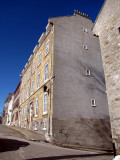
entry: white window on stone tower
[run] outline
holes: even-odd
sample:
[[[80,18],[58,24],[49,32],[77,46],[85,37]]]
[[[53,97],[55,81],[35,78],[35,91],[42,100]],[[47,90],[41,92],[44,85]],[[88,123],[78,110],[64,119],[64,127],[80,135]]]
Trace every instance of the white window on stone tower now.
[[[87,45],[83,45],[83,48],[87,50],[88,49]]]
[[[95,99],[91,99],[91,106],[94,107],[96,106],[96,100]]]
[[[88,32],[87,28],[83,28],[83,31],[87,33]]]
[[[90,70],[88,69],[86,69],[86,75],[89,76],[90,76]]]

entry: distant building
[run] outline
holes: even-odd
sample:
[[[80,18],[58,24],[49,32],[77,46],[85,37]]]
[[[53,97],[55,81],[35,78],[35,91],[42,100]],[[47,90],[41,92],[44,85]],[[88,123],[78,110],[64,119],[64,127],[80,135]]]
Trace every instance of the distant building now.
[[[2,124],[2,116],[0,116],[0,124]]]
[[[10,125],[11,123],[12,113],[13,101],[13,97],[14,99],[13,93],[9,93],[5,101],[5,105],[3,111],[3,119],[2,123],[5,125]]]
[[[12,114],[12,120],[11,125],[14,126],[19,126],[19,104],[20,90],[20,83],[21,83],[20,81],[14,93],[13,107]]]
[[[52,18],[49,19],[48,24],[46,28],[46,32],[42,34],[38,42],[33,51],[21,74],[20,101],[20,126],[46,134],[46,138],[50,138],[53,142],[78,145],[89,147],[105,149],[112,149],[111,136],[111,131],[105,84],[102,62],[98,37],[94,36],[91,30],[93,26],[92,22],[86,14],[75,11],[74,16],[68,16]]]
[[[94,25],[93,31],[94,33],[95,34],[99,36],[100,43],[102,56],[106,83],[108,99],[110,115],[112,131],[112,135],[113,141],[115,144],[117,150],[117,154],[120,154],[120,1],[118,0],[106,0],[98,16]]]

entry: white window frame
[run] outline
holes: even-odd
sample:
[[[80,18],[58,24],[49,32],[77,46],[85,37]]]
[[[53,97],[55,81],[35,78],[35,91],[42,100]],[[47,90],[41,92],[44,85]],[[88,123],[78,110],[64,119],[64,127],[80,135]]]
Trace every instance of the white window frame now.
[[[34,80],[32,80],[31,87],[31,94],[33,94],[34,84]]]
[[[83,28],[83,31],[87,33],[88,33],[88,32],[87,28]]]
[[[40,51],[38,58],[38,67],[40,65],[41,61],[41,53]]]
[[[27,118],[27,105],[25,108],[25,121]]]
[[[26,74],[25,77],[25,83],[24,86],[26,83]]]
[[[83,47],[85,50],[89,50],[88,49],[87,45],[83,45]]]
[[[91,99],[91,106],[94,107],[96,106],[96,100],[95,99]]]
[[[47,125],[46,121],[43,121],[43,129],[42,127],[43,130],[47,130]]]
[[[23,98],[23,103],[25,100],[25,91],[24,89]]]
[[[43,102],[43,115],[47,114],[47,93],[48,92],[44,93]]]
[[[40,86],[40,71],[37,75],[37,90]]]
[[[38,115],[38,98],[36,99],[35,112],[35,117],[39,116]]]
[[[46,72],[46,66],[49,66],[48,65],[48,61],[45,65],[44,78],[45,83],[48,79],[48,67],[47,68],[47,74]],[[47,75],[47,78],[46,76]]]
[[[28,81],[30,78],[30,74],[31,70],[29,68],[28,77]]]
[[[28,85],[27,90],[27,98],[29,98],[29,89],[30,87]]]
[[[39,123],[35,122],[34,123],[34,130],[38,130],[37,125]]]
[[[35,71],[35,60],[33,63],[33,74]]]
[[[46,43],[46,47],[45,56],[49,53],[49,39]]]
[[[21,90],[23,87],[23,81],[22,79],[21,86]]]
[[[90,76],[91,73],[89,69],[86,69],[86,75],[89,76]]]
[[[20,100],[20,104],[21,106],[22,99],[22,95],[21,93]]]

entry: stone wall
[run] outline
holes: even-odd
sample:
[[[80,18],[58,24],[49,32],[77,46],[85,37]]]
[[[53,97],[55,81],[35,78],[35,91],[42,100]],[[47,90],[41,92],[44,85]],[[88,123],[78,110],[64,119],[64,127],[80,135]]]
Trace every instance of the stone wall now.
[[[102,9],[98,16],[93,29],[93,32],[99,36],[100,43],[102,56],[104,68],[106,82],[106,86],[108,98],[109,108],[111,122],[112,132],[112,137],[117,149],[118,154],[120,154],[120,29],[119,31],[120,23],[120,1],[118,0],[106,0]]]

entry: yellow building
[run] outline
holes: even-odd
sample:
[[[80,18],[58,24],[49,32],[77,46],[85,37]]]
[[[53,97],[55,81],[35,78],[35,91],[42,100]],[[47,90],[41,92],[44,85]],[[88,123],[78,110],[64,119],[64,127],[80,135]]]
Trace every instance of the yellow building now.
[[[20,126],[26,128],[40,132],[45,134],[48,139],[61,143],[76,144],[82,146],[106,149],[112,149],[111,137],[109,113],[108,108],[103,69],[99,43],[99,39],[91,31],[93,24],[88,15],[75,11],[74,15],[54,18],[50,18],[46,28],[46,32],[42,34],[38,42],[33,51],[21,74],[22,80],[20,95]]]
[[[44,131],[48,133],[49,131],[48,125],[50,122],[50,118],[52,114],[52,110],[51,108],[52,104],[53,80],[53,41],[54,31],[53,33],[54,28],[51,23],[49,23],[46,28],[46,33],[43,33],[40,38],[38,42],[40,43],[34,47],[33,53],[30,57],[23,70],[21,75],[20,75],[22,78],[22,82],[20,92],[20,126],[26,128],[33,130]]]

